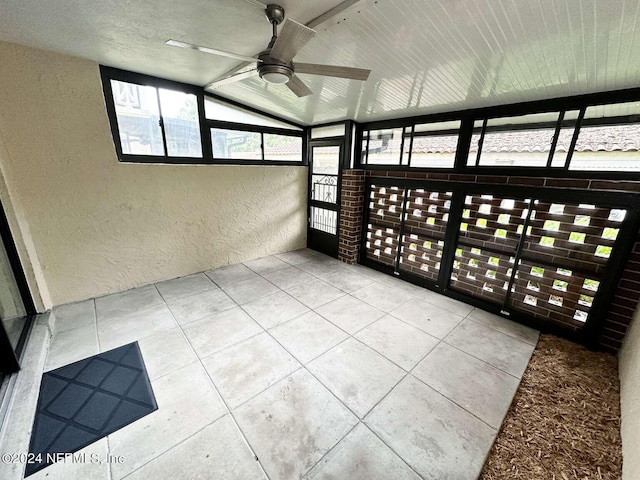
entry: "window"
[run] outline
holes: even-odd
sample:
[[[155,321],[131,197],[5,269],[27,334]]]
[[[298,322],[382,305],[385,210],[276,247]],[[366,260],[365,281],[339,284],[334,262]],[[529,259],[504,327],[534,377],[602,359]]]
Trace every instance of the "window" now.
[[[362,151],[362,164],[388,166],[402,166],[422,168],[453,168],[457,146],[460,121],[440,122],[388,129],[370,130],[363,132]]]
[[[111,85],[122,151],[126,154],[202,158],[202,153],[196,96],[175,90],[163,89],[115,80],[111,80]]]
[[[205,94],[202,88],[140,74],[102,67],[101,72],[107,110],[119,160],[130,162],[205,164],[217,163],[226,164],[253,164],[304,165],[303,144],[304,129],[297,125],[226,102]]]
[[[640,168],[640,124],[638,116],[640,112],[640,101],[611,105],[591,106],[586,109],[570,164],[570,170],[638,172]]]
[[[222,159],[241,159],[262,160],[262,150],[261,148],[262,142],[260,133],[239,131],[235,130],[211,129],[211,140],[212,144],[213,158]]]
[[[516,117],[496,118],[487,120],[481,143],[479,161],[478,166],[497,166],[508,167],[512,166],[527,167],[546,167],[552,145],[559,116],[559,112],[528,115]]]

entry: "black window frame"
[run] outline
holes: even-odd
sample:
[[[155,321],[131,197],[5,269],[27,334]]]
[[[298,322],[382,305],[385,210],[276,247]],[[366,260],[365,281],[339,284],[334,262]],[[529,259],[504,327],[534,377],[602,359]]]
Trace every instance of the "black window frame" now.
[[[579,136],[586,109],[591,106],[615,104],[640,101],[640,87],[621,90],[526,102],[473,109],[361,123],[357,125],[357,142],[355,168],[370,170],[406,171],[503,176],[526,176],[610,179],[637,179],[640,172],[632,171],[575,170],[569,168],[574,149]],[[363,157],[362,139],[368,139],[368,131],[404,127],[408,129],[417,124],[436,123],[456,120],[461,121],[455,160],[453,168],[416,167],[396,164],[382,165],[367,164]],[[562,113],[556,121],[548,123],[551,128],[555,127],[552,147],[545,167],[478,165],[487,121],[494,118],[510,117],[553,112]],[[553,157],[561,127],[570,124],[576,124],[564,166],[551,166],[550,161]],[[640,115],[623,116],[584,120],[584,125],[607,125],[611,123],[640,123]],[[481,135],[478,152],[473,164],[467,165],[472,136],[479,129],[473,125],[477,121],[482,122]],[[578,118],[574,120],[564,120],[563,115],[570,111],[579,111]],[[530,125],[524,124],[521,128],[526,128]]]
[[[308,165],[307,147],[308,127],[290,121],[279,117],[206,92],[204,88],[184,83],[101,65],[100,72],[107,114],[118,160],[123,163],[179,164],[180,165],[235,165],[304,166]],[[195,95],[197,101],[202,157],[168,156],[163,118],[160,110],[160,126],[163,138],[164,155],[151,155],[129,154],[123,152],[111,83],[112,80],[171,90]],[[262,159],[228,159],[214,158],[211,137],[211,128],[261,133]],[[292,129],[252,125],[248,124],[207,119],[205,112],[205,98],[210,98],[218,102],[290,125]],[[273,134],[301,138],[302,144],[299,161],[264,160],[264,134]]]

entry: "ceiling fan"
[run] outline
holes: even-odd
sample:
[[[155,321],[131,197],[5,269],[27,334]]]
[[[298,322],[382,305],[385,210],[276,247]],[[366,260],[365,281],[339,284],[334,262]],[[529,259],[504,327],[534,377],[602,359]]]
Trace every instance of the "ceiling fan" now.
[[[167,40],[166,45],[197,50],[201,52],[257,63],[255,68],[228,76],[210,83],[206,86],[213,88],[245,79],[257,75],[267,83],[276,84],[284,84],[299,97],[305,97],[313,93],[307,86],[295,73],[310,74],[366,81],[371,71],[366,69],[297,62],[292,61],[295,56],[304,45],[316,35],[316,31],[290,19],[285,17],[285,11],[280,5],[270,4],[265,7],[265,14],[272,26],[272,37],[266,49],[254,57],[246,56],[175,40]],[[278,35],[278,27],[282,22],[283,24]]]

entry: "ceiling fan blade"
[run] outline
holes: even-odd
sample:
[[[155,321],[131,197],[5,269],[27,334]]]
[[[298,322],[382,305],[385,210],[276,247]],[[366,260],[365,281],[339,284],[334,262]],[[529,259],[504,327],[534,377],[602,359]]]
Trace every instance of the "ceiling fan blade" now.
[[[263,10],[267,7],[267,5],[259,1],[255,0],[247,0],[245,1]]]
[[[205,90],[218,88],[224,85],[236,82],[257,75],[257,69],[255,68],[250,70],[242,72],[232,75],[226,77],[209,83],[204,87]]]
[[[251,57],[232,53],[207,47],[197,45],[175,40],[166,40],[166,45],[188,49],[196,50],[205,53],[241,60],[253,62],[258,62],[262,60]]]
[[[286,84],[289,89],[299,97],[303,97],[314,94],[313,93],[302,80],[298,77],[294,75]]]
[[[336,77],[357,80],[366,81],[371,73],[371,70],[348,67],[335,66],[309,63],[300,63],[296,62],[294,65],[294,69],[296,73],[300,73]]]
[[[284,62],[290,62],[299,50],[310,40],[316,35],[316,31],[305,26],[288,18],[284,22],[271,51],[271,57],[275,58]]]

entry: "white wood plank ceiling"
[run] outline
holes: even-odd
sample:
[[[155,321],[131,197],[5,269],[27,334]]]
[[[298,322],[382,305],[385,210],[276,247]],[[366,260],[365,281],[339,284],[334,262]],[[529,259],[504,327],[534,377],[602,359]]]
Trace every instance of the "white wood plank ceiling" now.
[[[283,86],[270,85],[255,77],[216,89],[218,95],[309,125],[350,118],[362,122],[640,86],[640,36],[638,32],[639,0],[362,0],[316,27],[319,34],[296,55],[296,61],[369,68],[373,71],[367,82],[299,75],[315,93],[300,100]],[[73,2],[28,0],[6,0],[0,4],[0,39],[89,58],[105,64],[204,86],[235,67],[239,61],[164,46],[164,40],[175,38],[253,57],[270,41],[270,26],[259,9],[247,1],[232,0],[134,1]],[[288,15],[304,24],[338,4],[340,0],[281,1]]]

